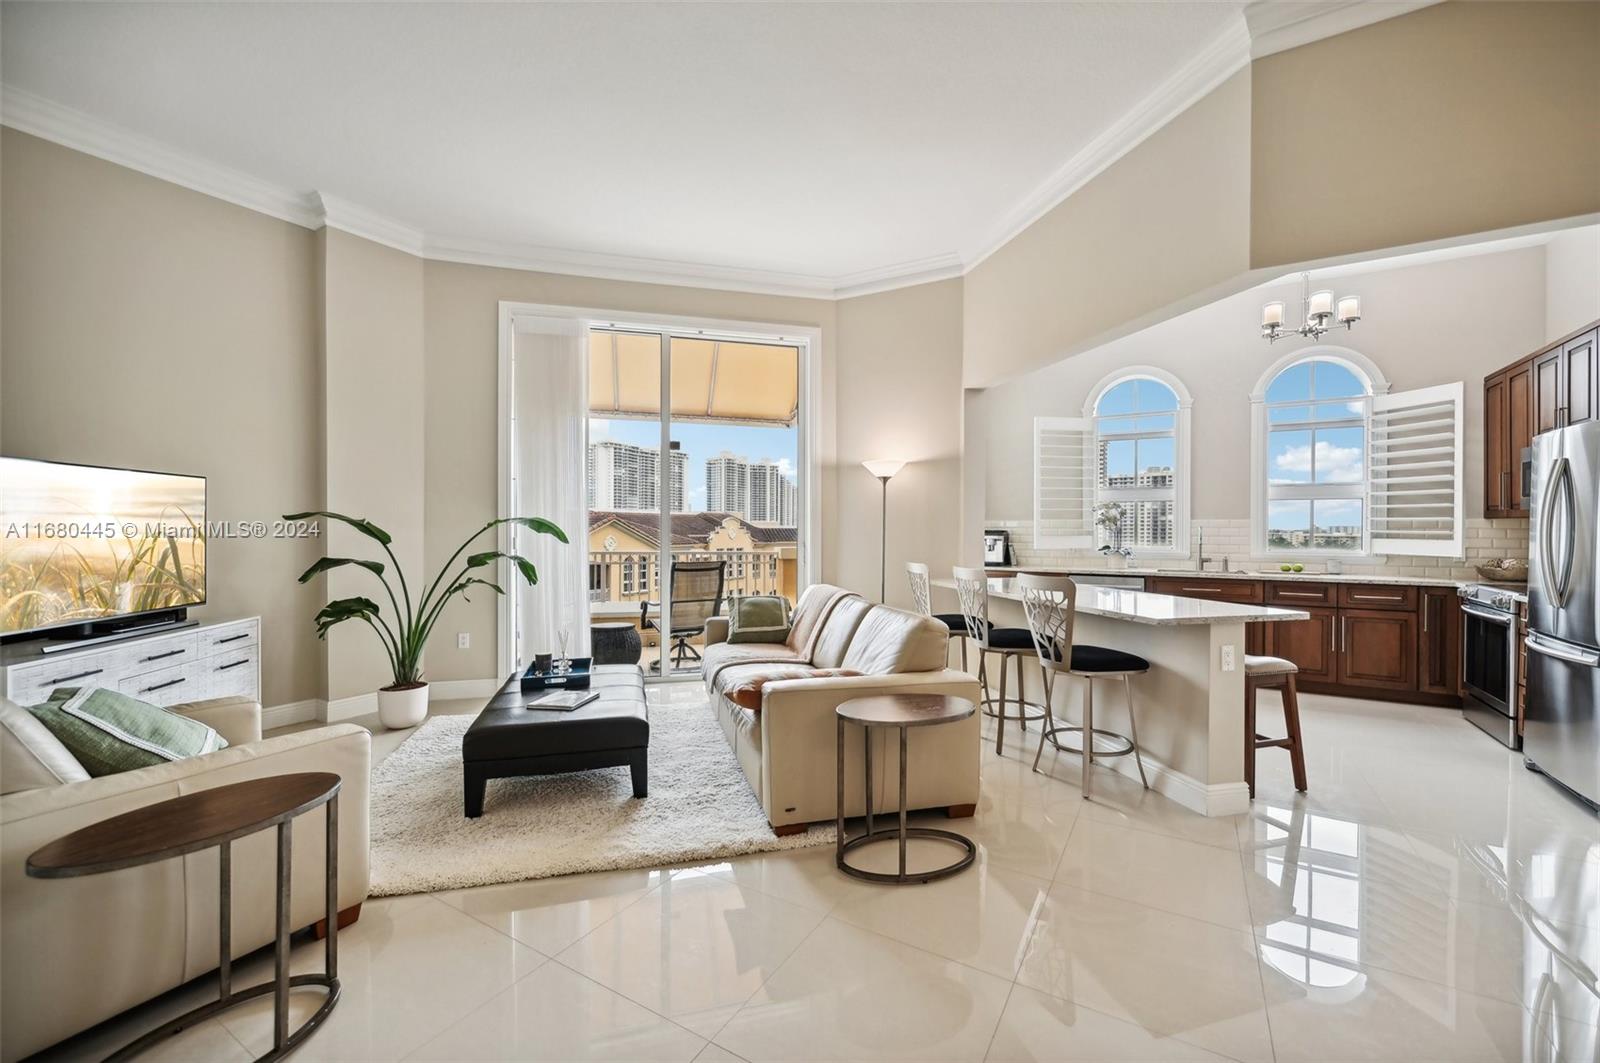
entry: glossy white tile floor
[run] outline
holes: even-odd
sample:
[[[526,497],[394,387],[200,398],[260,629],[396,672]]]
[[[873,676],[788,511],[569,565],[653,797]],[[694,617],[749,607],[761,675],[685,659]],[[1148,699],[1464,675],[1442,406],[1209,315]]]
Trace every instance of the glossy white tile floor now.
[[[296,1058],[310,1060],[1344,1060],[1596,1060],[1600,1051],[1600,822],[1450,711],[1304,697],[1311,794],[1294,795],[1283,753],[1262,752],[1258,797],[1250,816],[1207,821],[1113,773],[1098,771],[1094,804],[1080,800],[1076,758],[1046,755],[1046,776],[1028,771],[1032,750],[983,751],[984,795],[977,818],[951,824],[980,842],[980,862],[959,876],[922,887],[870,886],[835,871],[830,850],[750,857],[707,867],[624,871],[371,902],[339,940],[345,999]],[[266,1003],[189,1031],[152,1058],[241,1060],[268,1043]],[[54,1058],[89,1058],[209,991],[196,985],[58,1048]],[[297,949],[296,966],[315,969],[321,952],[310,942]],[[1275,722],[1276,695],[1263,695],[1264,728]],[[653,697],[701,697],[696,687],[673,687]],[[270,963],[256,959],[242,977],[266,977]],[[400,736],[381,735],[378,752],[390,752]]]

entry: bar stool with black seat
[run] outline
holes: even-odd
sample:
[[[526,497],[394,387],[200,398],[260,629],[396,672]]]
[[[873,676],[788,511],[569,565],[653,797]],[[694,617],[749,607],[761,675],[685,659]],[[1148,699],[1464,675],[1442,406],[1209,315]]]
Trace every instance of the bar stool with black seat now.
[[[965,617],[960,613],[933,613],[931,608],[929,567],[925,564],[916,562],[906,562],[906,569],[916,610],[921,614],[932,618],[945,625],[948,630],[948,638],[960,641],[961,663],[964,672],[968,667],[967,639],[971,636]]]
[[[1032,652],[1032,640],[1026,628],[1006,628],[993,626],[988,617],[988,574],[983,568],[955,567],[953,573],[960,608],[970,635],[977,644],[979,660],[978,675],[982,697],[981,712],[997,721],[995,752],[1003,754],[1005,722],[1016,722],[1026,731],[1028,722],[1046,720],[1048,713],[1043,703],[1026,701],[1023,680],[1023,662]],[[999,692],[998,697],[990,696],[987,684],[986,659],[989,654],[999,654],[1001,658]],[[1015,698],[1007,696],[1007,663],[1014,658],[1017,688]],[[1008,711],[1008,706],[1015,706],[1015,712]]]
[[[1256,751],[1265,748],[1285,748],[1289,750],[1292,773],[1296,791],[1307,792],[1307,780],[1296,690],[1297,665],[1286,659],[1268,656],[1245,655],[1245,777],[1251,799],[1255,797],[1255,771]],[[1269,738],[1256,731],[1257,690],[1279,688],[1285,718],[1286,736],[1282,738]]]
[[[1046,741],[1059,750],[1080,753],[1084,758],[1081,788],[1085,800],[1091,796],[1091,769],[1095,760],[1133,754],[1143,786],[1149,788],[1139,749],[1130,677],[1148,672],[1150,663],[1140,656],[1113,648],[1073,643],[1076,585],[1070,577],[1023,575],[1018,577],[1031,640],[1045,677],[1045,705],[1051,707],[1055,676],[1063,672],[1085,680],[1082,726],[1059,726],[1052,711],[1041,737],[1033,768],[1037,771]],[[1125,691],[1131,737],[1093,726],[1093,682],[1097,679],[1122,679]],[[1064,745],[1056,736],[1063,733],[1079,735],[1078,746]]]

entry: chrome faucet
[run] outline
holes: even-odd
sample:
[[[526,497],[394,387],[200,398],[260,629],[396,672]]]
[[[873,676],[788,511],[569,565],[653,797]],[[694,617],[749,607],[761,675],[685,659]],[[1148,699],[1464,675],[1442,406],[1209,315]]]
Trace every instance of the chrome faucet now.
[[[1215,559],[1206,556],[1204,552],[1204,536],[1203,527],[1197,529],[1197,543],[1198,571],[1204,572],[1208,563]]]

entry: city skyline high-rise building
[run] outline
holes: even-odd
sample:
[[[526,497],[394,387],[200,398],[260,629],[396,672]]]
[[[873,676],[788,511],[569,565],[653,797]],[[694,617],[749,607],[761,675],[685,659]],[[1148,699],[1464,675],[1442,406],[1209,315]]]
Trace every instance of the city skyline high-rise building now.
[[[590,443],[587,458],[587,504],[590,510],[659,510],[659,449],[607,440]],[[674,512],[687,512],[686,495],[687,456],[674,440],[670,445],[670,509]]]
[[[725,451],[705,462],[708,511],[733,513],[753,523],[792,527],[798,524],[798,493],[795,481],[778,463],[764,459],[753,462],[743,456]]]

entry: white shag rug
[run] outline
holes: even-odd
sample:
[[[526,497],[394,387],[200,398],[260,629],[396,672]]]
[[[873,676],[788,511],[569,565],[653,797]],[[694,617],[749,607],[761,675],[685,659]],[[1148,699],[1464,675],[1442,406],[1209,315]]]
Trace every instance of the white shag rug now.
[[[490,780],[483,815],[473,820],[463,816],[461,742],[473,715],[432,717],[374,770],[371,803],[371,896],[389,896],[542,878],[573,873],[663,865],[757,852],[833,845],[834,827],[817,824],[799,835],[775,836],[717,721],[704,701],[664,701],[650,704],[649,797],[634,800],[629,770],[623,767],[540,777]]]

